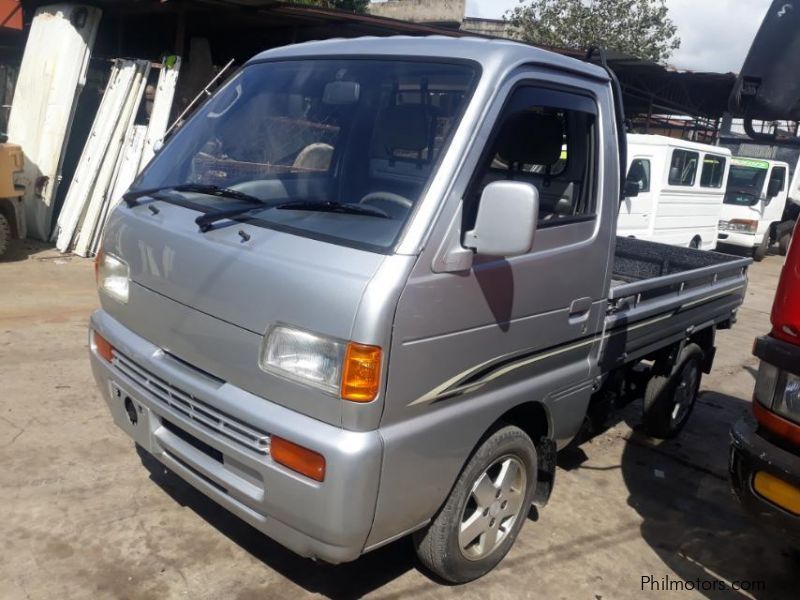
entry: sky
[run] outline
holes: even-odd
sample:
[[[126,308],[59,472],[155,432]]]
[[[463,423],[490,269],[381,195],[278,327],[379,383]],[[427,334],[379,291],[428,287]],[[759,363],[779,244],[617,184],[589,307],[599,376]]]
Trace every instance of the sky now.
[[[681,48],[674,53],[668,62],[678,69],[719,72],[739,72],[751,43],[772,0],[666,0],[671,18],[678,28],[678,34],[682,41]],[[467,0],[467,17],[501,18],[505,11],[516,6],[519,0]]]

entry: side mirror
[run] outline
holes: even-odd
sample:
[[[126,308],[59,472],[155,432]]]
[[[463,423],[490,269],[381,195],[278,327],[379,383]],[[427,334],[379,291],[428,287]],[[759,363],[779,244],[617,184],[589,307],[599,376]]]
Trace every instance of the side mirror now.
[[[624,198],[633,198],[638,196],[640,192],[640,186],[638,181],[626,180],[624,186]]]
[[[486,186],[481,196],[474,229],[465,233],[464,245],[475,250],[480,255],[503,257],[517,256],[528,252],[532,248],[539,210],[539,192],[533,185],[515,181],[496,181]]]
[[[777,179],[769,180],[767,192],[767,201],[771,200],[771,199],[776,197],[781,191],[782,185],[783,182]]]

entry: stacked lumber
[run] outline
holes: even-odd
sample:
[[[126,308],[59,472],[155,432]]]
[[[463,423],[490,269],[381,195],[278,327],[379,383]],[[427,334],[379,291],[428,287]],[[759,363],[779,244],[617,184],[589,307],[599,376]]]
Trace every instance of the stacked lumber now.
[[[80,256],[91,256],[96,253],[107,218],[140,171],[153,156],[156,144],[163,138],[168,123],[181,59],[170,56],[161,66],[152,112],[147,125],[137,125],[136,121],[152,65],[146,60],[118,59],[114,61],[107,86],[66,196],[54,236],[57,248],[62,252],[73,252]]]

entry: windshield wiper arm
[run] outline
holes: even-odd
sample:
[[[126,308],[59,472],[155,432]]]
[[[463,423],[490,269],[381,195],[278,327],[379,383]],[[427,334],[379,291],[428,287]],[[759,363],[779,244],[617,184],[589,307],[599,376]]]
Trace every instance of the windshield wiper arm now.
[[[147,189],[130,191],[123,195],[123,199],[129,207],[135,206],[140,198],[153,195],[163,191],[192,192],[223,198],[238,200],[252,204],[263,204],[263,201],[252,195],[229,188],[220,187],[215,185],[195,183],[184,183],[186,184],[173,185]]]
[[[391,218],[387,213],[378,208],[359,204],[348,204],[331,201],[322,201],[302,200],[300,201],[291,201],[269,207],[277,209],[288,210],[313,211],[322,212],[331,212],[369,216],[387,219]]]
[[[257,206],[248,206],[209,212],[199,216],[194,220],[201,232],[205,233],[212,228],[213,223],[224,219],[228,219],[236,217],[255,210],[262,210],[267,207]],[[264,204],[259,201],[259,205]]]

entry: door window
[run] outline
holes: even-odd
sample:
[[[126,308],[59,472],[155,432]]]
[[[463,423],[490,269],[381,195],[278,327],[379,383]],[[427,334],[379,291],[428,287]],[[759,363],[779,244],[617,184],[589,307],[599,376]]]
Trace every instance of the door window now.
[[[700,183],[701,187],[708,188],[721,188],[726,164],[726,159],[723,157],[709,154],[704,157]]]
[[[530,183],[538,189],[540,198],[539,227],[561,225],[594,218],[597,210],[594,180],[596,171],[596,105],[592,99],[582,95],[531,86],[522,86],[514,90],[502,112],[480,164],[474,175],[465,198],[463,232],[472,228],[483,189],[491,182],[502,180],[512,180]]]
[[[779,166],[774,167],[770,176],[770,182],[769,186],[771,187],[774,185],[780,192],[784,191],[786,176],[786,168]]]
[[[651,164],[649,159],[634,159],[631,164],[627,177],[627,182],[632,182],[637,184],[639,188],[639,193],[646,193],[650,191],[651,168]]]
[[[699,157],[699,153],[677,149],[673,151],[668,180],[670,185],[679,186],[690,187],[694,185]]]

